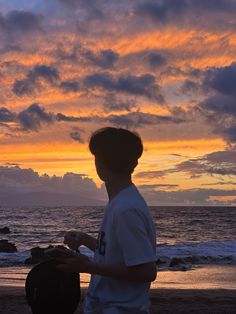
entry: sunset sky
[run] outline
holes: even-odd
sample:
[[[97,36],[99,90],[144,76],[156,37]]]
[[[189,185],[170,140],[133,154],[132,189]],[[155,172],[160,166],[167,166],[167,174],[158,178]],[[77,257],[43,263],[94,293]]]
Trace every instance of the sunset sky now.
[[[0,148],[0,199],[7,203],[12,196],[27,193],[55,192],[103,199],[104,192],[95,171],[93,158],[88,149],[88,140],[93,131],[104,126],[124,127],[138,132],[143,139],[145,151],[134,174],[134,180],[150,204],[171,205],[236,205],[236,9],[236,0],[81,0],[13,0],[7,1],[0,0]]]

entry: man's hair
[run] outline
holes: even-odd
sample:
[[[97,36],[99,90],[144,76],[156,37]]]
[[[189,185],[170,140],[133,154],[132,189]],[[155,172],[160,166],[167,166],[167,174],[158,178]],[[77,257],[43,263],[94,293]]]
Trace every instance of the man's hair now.
[[[143,146],[142,141],[139,135],[126,129],[109,127],[105,127],[98,130],[92,134],[89,144],[89,148],[92,154],[96,157],[111,171],[115,173],[124,174],[131,174],[134,170],[143,151]]]

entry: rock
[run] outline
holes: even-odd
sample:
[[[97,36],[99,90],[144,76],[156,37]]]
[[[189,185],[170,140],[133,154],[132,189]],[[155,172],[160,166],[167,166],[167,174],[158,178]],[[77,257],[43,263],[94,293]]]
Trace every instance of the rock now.
[[[169,267],[173,269],[171,270],[180,271],[186,271],[190,269],[191,269],[192,265],[191,264],[187,264],[185,259],[177,258],[175,257],[174,259],[173,257],[170,263]]]
[[[157,265],[162,265],[166,263],[166,261],[164,261],[159,258],[156,262]]]
[[[2,227],[4,228],[0,228],[0,234],[10,234],[10,230],[9,227]]]
[[[50,258],[45,255],[45,250],[52,248],[54,247],[51,245],[46,248],[35,247],[31,249],[31,256],[24,261],[25,264],[29,264],[32,265],[45,261],[49,259]]]
[[[7,240],[0,240],[0,252],[9,253],[13,253],[17,252],[17,249],[14,243],[7,242],[9,241]]]
[[[174,267],[179,266],[185,264],[183,260],[179,258],[172,258],[171,262],[170,263],[169,267]]]

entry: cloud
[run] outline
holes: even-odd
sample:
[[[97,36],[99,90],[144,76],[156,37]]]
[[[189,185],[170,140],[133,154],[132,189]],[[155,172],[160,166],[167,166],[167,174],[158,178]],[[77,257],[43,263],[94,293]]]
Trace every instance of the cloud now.
[[[156,125],[166,123],[180,123],[183,121],[179,119],[172,116],[164,116],[153,114],[145,113],[138,111],[136,112],[131,112],[126,114],[114,115],[110,115],[104,118],[104,121],[107,121],[117,126],[122,127],[120,126],[126,127],[137,128],[145,126]]]
[[[191,178],[196,178],[200,177],[204,175],[217,176],[236,176],[236,162],[235,164],[236,156],[236,150],[227,150],[225,151],[219,151],[208,154],[202,157],[197,158],[193,158],[182,162],[176,165],[174,168],[165,170],[165,174],[179,172],[183,172],[189,174]]]
[[[11,122],[15,121],[16,117],[16,115],[12,112],[7,109],[8,108],[1,107],[0,110],[0,122]]]
[[[112,68],[119,58],[119,54],[109,49],[108,50],[104,50],[98,51],[100,52],[96,54],[91,51],[92,50],[87,50],[84,54],[85,58],[90,61],[93,65],[103,68],[103,69]]]
[[[147,184],[143,185],[139,185],[139,189],[144,190],[148,190],[163,189],[163,188],[166,189],[170,189],[175,188],[179,186],[178,184]]]
[[[21,96],[26,95],[30,95],[40,88],[40,80],[43,80],[48,83],[52,85],[56,83],[59,79],[59,74],[56,68],[46,65],[36,65],[32,70],[28,72],[25,79],[21,80],[16,80],[14,83],[13,87],[13,91],[16,95]]]
[[[8,167],[4,166],[0,166],[0,203],[4,206],[30,206],[34,205],[51,206],[63,206],[100,205],[106,203],[107,197],[104,188],[98,188],[95,184],[93,180],[89,178],[84,174],[67,173],[62,176],[50,176],[46,174],[40,175],[32,169],[23,169],[18,166]],[[166,187],[168,189],[178,187],[174,185],[156,185],[142,186],[138,187],[147,201],[151,205],[203,205],[231,205],[226,201],[213,201],[212,197],[236,196],[236,190],[204,189],[193,189],[169,191],[162,190]]]
[[[181,123],[185,121],[178,117],[170,115],[168,116],[146,113],[139,111],[133,111],[125,114],[112,114],[105,116],[94,115],[81,117],[69,116],[59,113],[55,116],[57,121],[72,122],[85,122],[106,123],[110,123],[116,126],[122,127],[126,127],[137,128],[146,126],[162,124],[171,123]]]
[[[227,150],[225,151],[219,151],[208,154],[201,157],[188,159],[188,160],[181,162],[171,168],[157,171],[152,171],[138,172],[134,177],[140,178],[144,178],[153,179],[166,177],[168,174],[177,173],[187,173],[192,178],[198,178],[202,176],[208,175],[213,176],[236,176],[236,162],[235,164],[236,156],[236,150]]]
[[[1,29],[8,34],[14,35],[19,33],[20,32],[25,34],[27,33],[31,33],[37,31],[42,31],[42,27],[41,24],[42,20],[42,16],[31,12],[14,10],[9,12],[4,16],[0,13],[0,29]]]
[[[137,101],[134,99],[125,99],[125,100],[117,98],[116,94],[112,93],[108,93],[105,97],[105,101],[103,105],[103,107],[105,112],[116,111],[124,111],[131,112],[132,109],[138,109]]]
[[[232,115],[236,116],[236,108],[235,104],[236,98],[230,95],[221,95],[217,94],[206,99],[202,102],[200,104],[200,108],[203,109],[203,114],[205,111],[205,113],[208,117],[213,119],[213,121],[215,117],[217,120],[217,114],[223,114]],[[212,113],[213,115],[210,114]]]
[[[13,206],[23,206],[42,205],[46,206],[71,205],[77,206],[82,205],[99,205],[107,199],[103,189],[97,188],[93,180],[83,174],[67,173],[61,177],[55,175],[50,177],[46,174],[40,176],[38,173],[31,169],[23,169],[18,166],[12,167],[0,166],[0,202],[2,205]]]
[[[42,126],[42,124],[49,124],[53,123],[54,119],[53,114],[51,113],[47,113],[44,108],[41,107],[37,104],[31,104],[27,109],[22,111],[18,114],[17,119],[23,131],[33,131],[38,132],[39,130]]]
[[[205,78],[203,81],[203,85],[212,90],[215,93],[211,96],[202,101],[199,105],[201,112],[214,127],[214,132],[221,135],[229,144],[236,142],[236,127],[235,129],[236,121],[236,88],[235,84],[236,78],[236,64],[231,65],[226,67],[218,68],[211,69],[206,72]]]
[[[223,15],[234,15],[236,11],[236,4],[234,0],[207,0],[209,1],[201,0],[196,1],[194,0],[155,0],[151,1],[142,1],[137,4],[135,11],[138,16],[145,18],[153,22],[161,25],[172,24],[185,24],[186,23],[191,24],[195,27],[201,28],[210,24],[211,24],[217,27],[217,21],[219,24],[219,17],[216,13],[221,13],[221,19],[224,17],[223,21],[229,25],[230,25],[230,21]],[[206,13],[208,18],[206,20]]]
[[[236,79],[236,64],[232,64],[232,65],[224,67],[218,68],[214,68],[206,72],[206,76],[204,81],[203,84],[213,89],[221,94],[228,95],[232,95],[236,97],[236,87],[235,83]]]
[[[231,197],[236,196],[236,190],[231,190],[209,189],[183,189],[175,191],[171,191],[155,190],[151,189],[149,190],[143,190],[143,196],[147,201],[149,205],[157,206],[178,206],[182,205],[189,206],[195,206],[204,205],[208,206],[213,205],[233,205],[233,202],[225,200],[212,200],[218,197],[225,197],[229,196]]]
[[[61,113],[58,113],[56,116],[56,120],[60,122],[60,121],[67,122],[90,122],[92,119],[92,117],[82,117],[68,116]]]
[[[126,75],[121,75],[117,78],[115,78],[110,74],[106,72],[101,73],[96,73],[85,77],[84,82],[84,86],[88,88],[101,88],[109,91],[113,91],[125,93],[140,96],[144,96],[148,98],[154,99],[162,103],[164,102],[164,98],[161,94],[159,85],[155,81],[155,77],[150,74],[145,74],[138,76],[130,75],[124,76]]]
[[[236,182],[232,181],[221,181],[213,183],[201,184],[203,186],[210,186],[221,185],[219,186],[226,185],[236,185]]]
[[[81,134],[84,131],[79,128],[75,127],[70,134],[70,137],[74,140],[80,143],[84,143],[84,141]]]
[[[236,143],[236,124],[234,125],[229,126],[231,127],[225,128],[222,130],[220,132],[228,143]]]
[[[63,91],[63,92],[67,93],[72,92],[78,92],[80,90],[80,86],[79,82],[71,80],[66,80],[68,81],[63,81],[60,83],[60,87]]]
[[[93,19],[91,20],[97,19],[101,20],[100,19],[104,18],[104,15],[102,5],[103,3],[107,4],[107,1],[95,0],[85,0],[87,1],[81,0],[56,0],[59,2],[63,4],[67,7],[74,10],[74,9],[79,8],[85,15],[87,19]]]
[[[145,1],[138,5],[136,11],[139,15],[144,16],[150,17],[153,21],[160,22],[164,22],[174,17],[175,16],[179,16],[183,14],[186,10],[187,8],[187,4],[185,0],[167,0],[163,1]]]
[[[168,169],[166,170],[152,171],[148,171],[138,172],[135,174],[135,178],[144,178],[151,179],[162,178],[166,176],[169,172],[170,170]]]
[[[161,54],[156,52],[153,52],[148,55],[148,59],[150,66],[155,67],[153,68],[158,68],[164,65],[166,65],[167,61],[165,57]]]

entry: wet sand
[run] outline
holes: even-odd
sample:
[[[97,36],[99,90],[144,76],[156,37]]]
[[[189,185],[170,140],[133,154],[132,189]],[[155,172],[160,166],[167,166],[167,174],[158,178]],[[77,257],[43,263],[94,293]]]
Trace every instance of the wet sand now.
[[[236,265],[212,266],[197,267],[187,272],[177,271],[165,271],[159,272],[157,278],[152,284],[150,292],[151,306],[151,314],[193,314],[197,313],[202,314],[236,314]],[[0,314],[30,314],[31,311],[25,300],[24,283],[26,275],[30,269],[25,268],[21,269],[18,268],[0,269]],[[90,277],[89,275],[81,274],[82,300],[75,314],[83,313],[82,309],[82,305]]]
[[[151,314],[171,314],[175,313],[178,314],[182,313],[187,314],[193,314],[197,313],[206,314],[204,313],[213,314],[236,314],[236,290],[223,290],[216,289],[202,290],[198,289],[194,290],[191,289],[187,290],[183,289],[152,289],[150,292],[150,297],[152,305],[151,310]],[[0,287],[0,314],[30,314],[31,310],[26,303],[24,293],[24,287]],[[79,306],[75,314],[83,313],[82,308],[82,301]],[[83,300],[86,292],[86,288],[82,288],[82,300]]]

